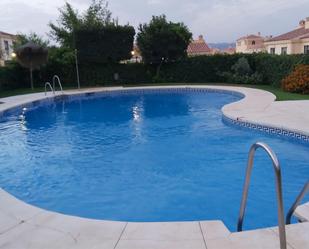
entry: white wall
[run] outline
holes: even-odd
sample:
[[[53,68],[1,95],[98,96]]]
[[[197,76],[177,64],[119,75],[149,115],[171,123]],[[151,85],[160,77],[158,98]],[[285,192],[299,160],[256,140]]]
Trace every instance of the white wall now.
[[[309,39],[302,39],[304,40],[294,41],[282,41],[276,42],[266,43],[267,52],[270,53],[271,49],[271,48],[275,48],[275,54],[280,55],[281,53],[281,48],[283,47],[287,47],[287,54],[303,54],[304,52],[304,47],[305,45],[309,45]]]
[[[0,48],[2,52],[3,57],[1,57],[5,60],[9,60],[11,59],[11,55],[13,52],[13,40],[11,38],[4,36],[0,36]],[[9,47],[8,54],[7,51],[5,49],[5,41],[8,41]]]
[[[271,48],[275,48],[275,54],[280,55],[281,55],[281,51],[283,47],[287,47],[287,54],[292,54],[293,52],[293,47],[291,43],[287,41],[288,42],[277,42],[269,44],[266,44],[267,52],[270,53],[271,53]]]

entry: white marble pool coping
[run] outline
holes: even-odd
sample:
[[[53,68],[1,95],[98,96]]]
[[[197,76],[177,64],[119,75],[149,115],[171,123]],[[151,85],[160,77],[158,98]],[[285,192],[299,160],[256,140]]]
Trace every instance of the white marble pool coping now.
[[[164,249],[225,248],[241,249],[254,248],[279,248],[279,240],[277,228],[270,228],[231,234],[221,221],[177,222],[141,223],[93,220],[70,216],[52,212],[29,205],[17,199],[0,188],[0,248],[29,248],[33,249],[54,248],[106,248],[129,249],[160,248]],[[268,126],[277,127],[307,135],[309,134],[309,101],[289,101],[275,102],[275,96],[268,92],[250,88],[223,86],[191,86],[139,87],[133,89],[158,88],[202,88],[228,90],[241,93],[246,96],[240,101],[226,105],[222,109],[223,114],[229,118],[242,121],[262,124]],[[301,249],[309,248],[309,208],[309,203],[297,208],[297,216],[306,222],[287,226],[287,234],[288,248]],[[37,93],[4,98],[0,99],[0,112],[38,100],[46,98],[44,93]],[[111,87],[109,88],[96,88],[65,91],[65,94],[75,94],[128,89],[120,87]],[[47,97],[53,97],[50,93]]]

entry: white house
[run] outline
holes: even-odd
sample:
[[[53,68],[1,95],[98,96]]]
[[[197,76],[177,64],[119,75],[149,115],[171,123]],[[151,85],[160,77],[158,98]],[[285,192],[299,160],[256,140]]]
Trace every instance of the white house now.
[[[265,46],[265,47],[268,53],[273,54],[309,54],[309,18],[306,18],[306,20],[301,20],[298,27],[295,29],[289,32],[272,38],[264,42]]]
[[[13,47],[14,42],[15,42],[17,37],[14,35],[0,31],[0,66],[3,66],[5,62],[5,61],[10,60],[12,59]]]
[[[236,53],[244,53],[249,54],[263,52],[267,51],[265,49],[264,42],[265,38],[259,33],[257,35],[253,34],[249,35],[239,38],[236,42]]]

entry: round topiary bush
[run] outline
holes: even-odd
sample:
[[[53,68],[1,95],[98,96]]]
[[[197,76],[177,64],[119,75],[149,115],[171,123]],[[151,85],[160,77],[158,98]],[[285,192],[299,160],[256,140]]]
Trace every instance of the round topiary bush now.
[[[282,86],[283,90],[290,92],[296,93],[309,94],[309,65],[300,65],[296,66],[293,72],[282,80]]]

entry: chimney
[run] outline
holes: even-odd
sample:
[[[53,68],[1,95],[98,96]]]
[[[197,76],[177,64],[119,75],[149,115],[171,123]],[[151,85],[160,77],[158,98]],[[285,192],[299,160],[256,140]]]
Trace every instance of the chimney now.
[[[258,36],[261,36],[261,32],[258,32]]]
[[[305,29],[309,29],[309,17],[307,17],[305,23],[304,27],[305,25]]]
[[[298,29],[299,28],[304,28],[305,26],[305,20],[301,20],[299,23]]]
[[[203,36],[204,35],[199,35],[198,40],[198,42],[205,42]]]

